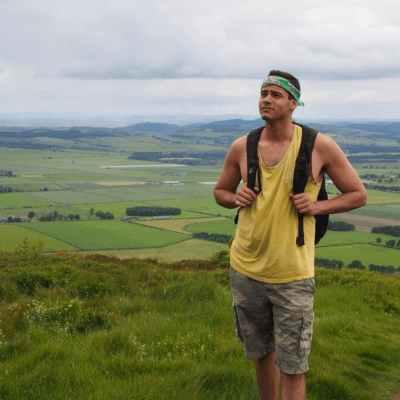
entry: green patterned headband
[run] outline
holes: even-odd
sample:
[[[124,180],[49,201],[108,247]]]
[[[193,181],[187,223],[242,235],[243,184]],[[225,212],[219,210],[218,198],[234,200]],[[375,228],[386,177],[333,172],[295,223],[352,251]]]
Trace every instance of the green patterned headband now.
[[[261,88],[261,89],[267,86],[272,85],[276,85],[281,87],[294,97],[299,107],[300,106],[304,106],[304,103],[299,101],[301,93],[298,89],[287,80],[284,78],[277,76],[268,76],[263,82]]]

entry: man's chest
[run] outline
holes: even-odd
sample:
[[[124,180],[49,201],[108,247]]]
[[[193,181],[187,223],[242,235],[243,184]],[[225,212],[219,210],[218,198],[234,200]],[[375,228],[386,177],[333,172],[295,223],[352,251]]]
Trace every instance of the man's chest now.
[[[286,154],[290,146],[290,142],[280,145],[265,143],[259,143],[258,150],[261,162],[267,167],[273,167],[277,165],[282,161]]]

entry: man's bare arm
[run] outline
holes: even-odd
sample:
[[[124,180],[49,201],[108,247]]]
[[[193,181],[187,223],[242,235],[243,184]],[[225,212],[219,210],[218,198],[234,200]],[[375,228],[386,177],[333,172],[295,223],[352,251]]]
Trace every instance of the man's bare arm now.
[[[366,204],[367,198],[367,194],[364,186],[354,169],[338,145],[326,135],[318,135],[315,147],[316,153],[315,155],[322,166],[335,185],[340,190],[341,194],[325,201],[320,201],[314,202],[304,193],[296,195],[291,194],[290,198],[296,209],[299,213],[315,215],[340,213],[361,207]]]

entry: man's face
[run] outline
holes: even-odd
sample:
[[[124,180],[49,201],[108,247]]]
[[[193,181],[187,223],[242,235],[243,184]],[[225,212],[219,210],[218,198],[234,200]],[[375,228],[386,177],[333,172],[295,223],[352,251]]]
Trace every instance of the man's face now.
[[[261,118],[267,121],[270,120],[277,120],[284,119],[291,115],[297,106],[295,99],[289,99],[289,93],[279,86],[274,85],[270,85],[261,89],[261,93],[259,103],[259,109]]]

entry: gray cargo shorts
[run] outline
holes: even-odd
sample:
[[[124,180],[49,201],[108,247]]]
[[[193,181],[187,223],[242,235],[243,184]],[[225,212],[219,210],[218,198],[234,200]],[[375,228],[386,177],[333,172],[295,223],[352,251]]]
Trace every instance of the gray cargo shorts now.
[[[311,345],[313,325],[313,304],[315,284],[314,278],[282,284],[273,284],[261,282],[247,277],[230,268],[230,277],[233,296],[233,307],[236,319],[236,327],[238,338],[243,342],[245,357],[251,359],[259,359],[268,353],[275,350],[274,364],[283,372],[289,374],[300,374],[305,372],[309,369],[307,360],[311,349]]]

